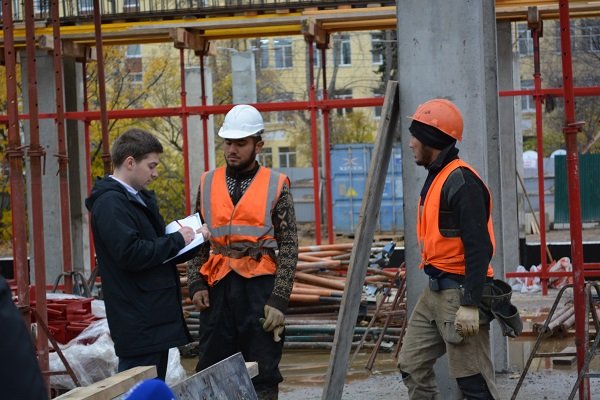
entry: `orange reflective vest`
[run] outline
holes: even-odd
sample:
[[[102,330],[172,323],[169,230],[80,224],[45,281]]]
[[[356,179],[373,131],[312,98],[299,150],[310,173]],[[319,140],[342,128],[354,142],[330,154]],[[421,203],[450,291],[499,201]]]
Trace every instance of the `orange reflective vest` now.
[[[202,265],[200,272],[211,287],[233,270],[246,278],[262,275],[271,275],[276,273],[276,261],[262,250],[277,249],[271,217],[271,213],[279,199],[284,182],[289,185],[289,179],[283,174],[261,166],[238,203],[234,206],[227,188],[225,166],[206,172],[201,176],[201,212],[212,235],[210,240],[212,252],[206,263]]]
[[[421,252],[422,263],[419,267],[422,268],[426,265],[431,265],[442,271],[454,274],[465,275],[465,253],[461,237],[445,237],[440,233],[439,224],[439,212],[443,185],[450,174],[456,169],[462,167],[467,168],[479,177],[476,171],[462,160],[456,159],[447,164],[434,179],[425,198],[423,205],[419,204],[417,216],[417,235]],[[492,202],[490,194],[490,202],[489,206],[490,214],[487,225],[493,248],[495,250],[495,240],[491,216]],[[487,277],[493,277],[493,269],[489,264],[487,271]]]

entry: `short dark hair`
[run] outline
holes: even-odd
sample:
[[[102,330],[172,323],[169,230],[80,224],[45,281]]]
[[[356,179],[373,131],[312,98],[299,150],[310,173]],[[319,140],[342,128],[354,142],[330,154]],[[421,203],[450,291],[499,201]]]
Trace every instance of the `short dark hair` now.
[[[128,130],[116,139],[113,144],[111,154],[113,164],[117,167],[121,166],[126,159],[131,156],[137,161],[143,160],[149,153],[162,153],[164,148],[155,136],[144,130],[137,128],[133,128]]]

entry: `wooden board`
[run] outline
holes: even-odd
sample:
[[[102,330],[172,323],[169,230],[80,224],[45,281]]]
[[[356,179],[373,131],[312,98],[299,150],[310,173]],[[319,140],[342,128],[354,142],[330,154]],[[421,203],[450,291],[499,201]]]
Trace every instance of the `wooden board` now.
[[[576,348],[572,346],[569,346],[562,350],[561,353],[565,353],[567,354],[571,353],[571,355],[568,355],[556,357],[552,357],[552,364],[555,366],[571,366],[575,363],[577,359],[576,355],[573,355],[573,353],[576,353]]]
[[[241,353],[238,353],[208,368],[197,373],[172,387],[173,392],[178,400],[229,399],[233,399],[256,400],[257,396],[251,381],[250,371],[254,375],[258,374],[258,367],[256,363],[245,363]]]
[[[139,382],[143,380],[155,378],[157,374],[155,366],[144,366],[142,367],[135,367],[112,376],[85,387],[76,388],[62,395],[55,398],[55,400],[101,400],[112,399],[121,395],[126,392]]]
[[[354,241],[340,310],[322,396],[323,400],[337,400],[341,399],[347,371],[349,356],[351,350],[353,333],[356,322],[362,294],[362,290],[369,264],[370,251],[378,219],[388,166],[395,138],[398,130],[399,114],[399,96],[398,81],[388,81],[377,138],[372,157],[367,179]]]

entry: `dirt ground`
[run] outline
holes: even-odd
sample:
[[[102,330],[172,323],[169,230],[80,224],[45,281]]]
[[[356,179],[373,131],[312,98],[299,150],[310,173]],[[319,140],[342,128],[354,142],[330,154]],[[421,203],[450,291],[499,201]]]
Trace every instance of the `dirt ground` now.
[[[379,354],[371,374],[364,367],[369,354],[361,354],[348,369],[346,383],[343,393],[342,400],[383,399],[408,399],[407,391],[403,384],[391,354]],[[280,400],[304,400],[321,399],[322,392],[329,359],[329,352],[312,352],[286,351],[280,366],[285,380],[280,386]],[[577,377],[576,362],[569,366],[555,366],[550,358],[534,358],[517,395],[517,399],[534,399],[563,400],[568,398]],[[510,372],[496,374],[496,383],[501,399],[510,399],[515,389],[524,365],[528,358],[536,338],[531,334],[521,338],[509,340],[509,352]],[[519,309],[526,326],[529,330],[533,321],[543,321],[557,294],[558,290],[550,290],[546,297],[540,293],[514,294],[513,302]],[[548,339],[542,342],[540,352],[560,352],[568,346],[574,346],[573,336],[560,339]],[[600,378],[590,378],[591,399],[600,399]],[[600,371],[600,356],[592,362],[590,370],[594,372]],[[569,292],[565,292],[564,302],[569,299]],[[441,397],[445,400],[452,397]]]

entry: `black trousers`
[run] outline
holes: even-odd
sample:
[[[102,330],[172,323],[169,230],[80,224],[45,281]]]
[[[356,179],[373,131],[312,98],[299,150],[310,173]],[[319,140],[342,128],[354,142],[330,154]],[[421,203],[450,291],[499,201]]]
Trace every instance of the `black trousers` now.
[[[258,318],[264,318],[264,307],[273,290],[274,276],[270,275],[246,279],[233,271],[209,290],[210,307],[200,313],[199,361],[196,367],[196,371],[202,370],[234,354],[241,352],[246,362],[253,361],[258,363],[259,373],[253,380],[254,387],[275,386],[283,380],[278,366],[281,359],[284,339],[279,342],[274,342],[272,332],[264,332]]]
[[[118,372],[120,372],[139,366],[148,366],[155,365],[157,369],[157,378],[158,378],[164,381],[166,379],[166,375],[168,363],[168,359],[169,349],[164,351],[137,356],[127,357],[119,357]]]

